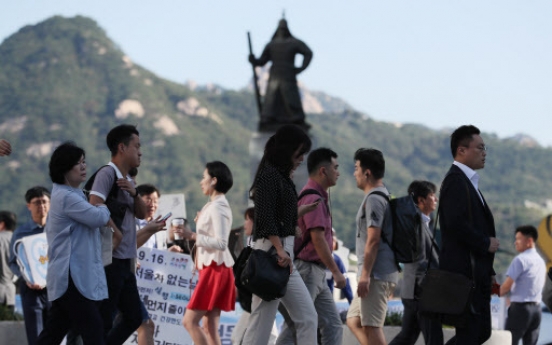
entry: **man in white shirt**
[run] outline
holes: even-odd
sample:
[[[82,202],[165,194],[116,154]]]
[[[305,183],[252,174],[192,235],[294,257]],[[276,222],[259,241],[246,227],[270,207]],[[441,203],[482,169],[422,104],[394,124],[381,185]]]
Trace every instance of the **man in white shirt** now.
[[[546,274],[546,266],[543,260],[537,252],[535,244],[538,237],[537,229],[530,225],[517,227],[515,237],[515,248],[520,254],[514,258],[506,273],[507,277],[505,281],[500,288],[500,295],[503,296],[510,292],[510,304],[505,329],[512,333],[512,344],[517,345],[520,340],[523,339],[523,345],[533,345],[537,343],[541,321],[541,312],[542,290],[544,285]]]

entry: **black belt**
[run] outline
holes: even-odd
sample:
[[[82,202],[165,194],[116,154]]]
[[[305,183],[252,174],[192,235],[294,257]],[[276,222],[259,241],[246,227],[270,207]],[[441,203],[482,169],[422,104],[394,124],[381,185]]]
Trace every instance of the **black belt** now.
[[[511,302],[511,304],[529,305],[537,305],[540,303],[536,302]]]

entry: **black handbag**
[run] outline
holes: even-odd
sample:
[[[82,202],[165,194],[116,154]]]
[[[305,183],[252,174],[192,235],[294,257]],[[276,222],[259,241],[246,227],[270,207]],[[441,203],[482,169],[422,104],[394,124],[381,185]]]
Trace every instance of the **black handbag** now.
[[[245,288],[265,301],[271,301],[283,297],[286,292],[290,274],[290,267],[282,267],[277,264],[278,256],[274,247],[271,247],[267,252],[259,249],[252,249],[246,264],[240,277],[240,282]]]
[[[234,264],[233,269],[235,280],[235,285],[238,291],[238,300],[242,308],[243,309],[251,314],[252,294],[242,283],[240,278],[246,266],[249,257],[253,249],[249,245],[241,251]]]
[[[457,327],[462,327],[466,325],[467,320],[471,304],[471,299],[474,289],[473,281],[464,275],[439,269],[431,269],[426,274],[421,284],[421,292],[418,305],[420,313],[424,316],[434,319],[439,320],[441,323]]]
[[[471,308],[471,301],[474,290],[475,274],[475,264],[473,254],[470,252],[470,257],[472,273],[471,279],[462,274],[439,269],[428,269],[431,265],[431,256],[430,256],[425,275],[420,286],[420,295],[418,305],[420,313],[426,317],[437,320],[444,324],[456,327],[463,327],[466,325]],[[438,222],[440,207],[439,207],[434,225],[432,244],[430,252],[431,253],[435,244],[435,232]],[[470,219],[473,218],[470,211]]]

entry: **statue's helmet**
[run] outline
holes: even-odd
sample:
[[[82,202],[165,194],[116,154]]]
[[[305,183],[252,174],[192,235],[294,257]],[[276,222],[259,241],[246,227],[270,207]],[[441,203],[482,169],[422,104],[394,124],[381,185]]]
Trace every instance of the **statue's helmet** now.
[[[290,32],[288,27],[287,22],[285,19],[281,19],[278,24],[278,25],[277,29],[272,38],[274,39],[278,37],[281,38],[288,38],[293,37]]]

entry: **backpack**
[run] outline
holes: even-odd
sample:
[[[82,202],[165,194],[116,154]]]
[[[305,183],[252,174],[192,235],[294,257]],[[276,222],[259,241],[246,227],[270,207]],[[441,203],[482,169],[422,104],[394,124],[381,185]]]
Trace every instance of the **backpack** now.
[[[370,194],[380,195],[388,200],[388,208],[390,208],[392,232],[393,234],[391,244],[382,230],[382,238],[391,248],[395,255],[395,259],[397,263],[412,263],[420,260],[423,254],[422,233],[423,230],[421,212],[414,202],[410,195],[397,198],[389,199],[389,196],[379,191],[375,191]]]
[[[111,167],[115,175],[115,179],[112,187],[105,201],[105,205],[109,208],[111,218],[119,230],[123,233],[122,225],[125,215],[127,206],[123,204],[116,200],[117,194],[120,189],[117,184],[117,178],[115,170]],[[90,192],[93,186],[97,173],[102,169],[110,165],[104,165],[95,172],[89,179],[86,183],[83,189],[85,195],[89,200],[90,196]]]

